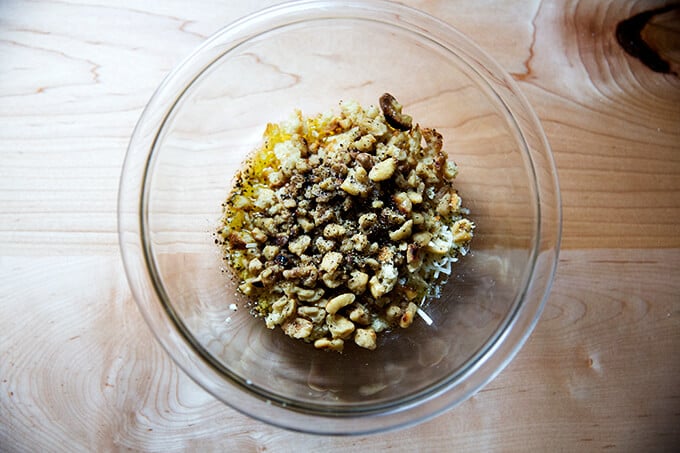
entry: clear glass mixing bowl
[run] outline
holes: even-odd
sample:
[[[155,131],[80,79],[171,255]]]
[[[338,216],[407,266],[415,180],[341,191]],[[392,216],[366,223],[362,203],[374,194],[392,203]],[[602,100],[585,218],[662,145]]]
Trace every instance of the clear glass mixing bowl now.
[[[316,433],[339,434],[367,433],[413,424],[433,416],[465,400],[501,371],[523,344],[539,318],[555,271],[560,238],[560,201],[555,168],[546,139],[537,118],[511,78],[482,51],[449,25],[414,9],[386,2],[309,1],[270,8],[234,23],[212,36],[166,78],[147,105],[132,136],[122,173],[119,197],[119,238],[128,279],[142,313],[161,344],[184,371],[218,399],[252,417],[290,429]],[[471,254],[458,263],[441,299],[430,302],[426,309],[434,324],[417,319],[411,328],[387,334],[375,352],[350,347],[344,354],[328,353],[265,328],[263,321],[250,316],[223,269],[220,253],[212,238],[233,177],[247,153],[259,146],[266,123],[284,121],[296,107],[309,115],[336,108],[338,101],[351,99],[374,105],[383,91],[394,94],[418,123],[443,133],[445,149],[461,168],[456,185],[477,226]]]

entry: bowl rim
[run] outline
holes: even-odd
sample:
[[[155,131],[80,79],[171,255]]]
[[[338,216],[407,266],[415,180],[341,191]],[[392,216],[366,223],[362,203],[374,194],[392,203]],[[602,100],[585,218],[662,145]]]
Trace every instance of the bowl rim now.
[[[364,434],[411,425],[431,418],[459,404],[475,393],[501,372],[517,353],[535,327],[546,302],[556,269],[561,237],[561,205],[557,173],[547,140],[537,117],[514,81],[491,57],[450,25],[417,9],[381,0],[355,1],[304,0],[270,7],[246,16],[219,30],[180,63],[162,82],[143,111],[131,137],[120,178],[118,219],[119,241],[127,278],[141,312],[156,338],[177,365],[204,389],[231,407],[256,419],[278,426],[302,432],[321,434]],[[485,81],[502,102],[520,135],[534,175],[537,215],[535,236],[523,291],[516,301],[523,301],[533,285],[540,294],[529,311],[526,304],[516,303],[513,311],[482,348],[472,366],[466,366],[459,375],[398,401],[385,403],[367,410],[342,412],[337,406],[329,410],[321,406],[300,405],[266,394],[238,377],[228,383],[215,381],[215,365],[186,331],[181,320],[164,301],[168,298],[153,271],[153,254],[145,238],[148,194],[147,177],[155,156],[154,151],[165,124],[186,91],[210,65],[241,44],[271,29],[306,21],[338,18],[370,20],[424,36],[455,54]],[[551,170],[545,178],[552,189],[547,194],[554,197],[556,213],[551,225],[543,225],[541,189],[535,163],[537,157]],[[539,260],[539,250],[549,270],[541,281],[532,280]],[[521,127],[508,103],[509,99],[520,107],[525,117],[520,118]],[[506,341],[518,323],[524,327],[511,346]],[[507,91],[506,96],[499,94],[489,80]],[[526,128],[536,136],[529,147]],[[490,365],[490,358],[502,355],[500,362]],[[436,400],[440,401],[426,410],[424,404]],[[154,288],[155,294],[147,294],[147,287]],[[142,175],[142,178],[130,178],[129,174]],[[324,423],[314,425],[321,418],[327,419]],[[549,234],[546,245],[544,234]]]

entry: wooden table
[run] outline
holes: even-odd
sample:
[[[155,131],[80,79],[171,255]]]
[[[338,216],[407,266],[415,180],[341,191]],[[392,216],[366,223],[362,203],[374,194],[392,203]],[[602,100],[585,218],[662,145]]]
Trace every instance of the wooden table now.
[[[669,65],[669,73],[656,72],[622,50],[615,37],[616,24],[637,13],[663,5],[663,1],[530,1],[442,2],[427,0],[405,2],[441,17],[471,37],[515,76],[541,119],[555,155],[563,194],[564,236],[556,280],[541,321],[521,353],[491,384],[455,410],[416,427],[382,435],[351,438],[310,437],[263,425],[221,405],[184,375],[154,341],[137,309],[127,285],[117,244],[116,205],[118,179],[129,137],[143,107],[164,75],[210,34],[230,21],[273,2],[140,2],[129,0],[1,1],[0,8],[0,451],[210,450],[231,451],[341,451],[355,448],[400,451],[591,451],[605,449],[624,451],[669,450],[680,445],[680,78],[680,13],[678,9],[654,16],[641,34]]]

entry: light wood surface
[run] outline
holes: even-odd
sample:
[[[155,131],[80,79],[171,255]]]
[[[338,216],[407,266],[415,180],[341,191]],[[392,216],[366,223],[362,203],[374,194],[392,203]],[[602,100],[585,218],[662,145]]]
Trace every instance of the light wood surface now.
[[[125,279],[117,244],[116,205],[118,178],[130,135],[143,107],[166,73],[209,35],[234,19],[275,2],[149,2],[93,0],[29,1],[2,0],[0,10],[0,451],[166,451],[195,450],[246,451],[341,451],[358,449],[404,451],[670,451],[680,445],[680,85],[678,74],[656,73],[623,51],[614,38],[616,24],[631,15],[666,4],[660,1],[405,1],[447,21],[471,37],[516,78],[540,118],[554,152],[562,189],[564,216],[563,247],[554,287],[541,321],[516,359],[488,387],[454,410],[418,426],[393,433],[351,438],[306,436],[263,425],[220,404],[186,377],[156,344],[137,309]],[[680,50],[679,14],[677,9],[651,21],[644,34],[677,72]]]

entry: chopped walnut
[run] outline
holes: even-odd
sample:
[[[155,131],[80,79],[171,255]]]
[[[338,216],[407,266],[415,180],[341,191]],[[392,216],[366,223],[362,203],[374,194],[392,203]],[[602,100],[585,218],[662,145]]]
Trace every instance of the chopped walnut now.
[[[346,228],[341,225],[337,224],[330,224],[326,225],[323,231],[323,236],[327,238],[340,238],[344,236],[346,232]]]
[[[312,306],[300,306],[297,311],[298,316],[306,318],[312,321],[313,324],[318,325],[322,323],[325,320],[326,314],[325,310],[323,308]]]
[[[366,349],[373,350],[377,348],[376,340],[377,336],[375,331],[370,328],[365,329],[361,328],[356,330],[354,339],[355,343],[359,346]]]
[[[368,232],[371,228],[377,224],[378,218],[375,213],[368,213],[362,214],[359,218],[359,225],[361,229]]]
[[[263,263],[257,258],[255,258],[250,261],[248,265],[248,269],[251,274],[258,274],[263,268]]]
[[[367,176],[366,171],[362,166],[349,171],[347,176],[341,185],[340,188],[349,194],[355,196],[366,196],[369,192],[369,187],[365,180]]]
[[[378,163],[374,165],[368,175],[370,180],[376,182],[384,181],[390,178],[394,173],[396,169],[396,160],[391,157],[385,160]]]
[[[402,328],[406,328],[410,326],[413,321],[415,315],[417,311],[417,307],[414,303],[410,302],[407,307],[404,311],[399,321],[399,326]]]
[[[296,318],[291,321],[286,321],[282,326],[284,333],[289,336],[298,339],[308,338],[311,334],[313,329],[313,323],[307,319],[301,318]]]
[[[313,289],[301,288],[296,288],[295,292],[299,300],[305,302],[315,302],[321,299],[324,294],[324,289],[322,288]]]
[[[263,318],[267,328],[280,327],[286,335],[311,343],[318,349],[342,352],[347,339],[355,346],[371,350],[376,349],[378,333],[397,326],[405,328],[413,323],[420,302],[439,293],[452,264],[468,252],[474,229],[460,198],[452,183],[459,170],[443,150],[443,138],[435,129],[422,128],[407,115],[393,96],[386,94],[380,98],[379,106],[364,108],[353,102],[342,102],[338,114],[305,118],[298,112],[289,122],[267,125],[264,143],[238,174],[234,188],[225,204],[217,242],[224,250],[224,257],[238,278],[238,290],[251,301],[251,313]]]
[[[388,306],[385,312],[386,318],[390,323],[394,322],[397,319],[402,316],[402,311],[400,307],[395,304],[391,304],[393,305]]]
[[[332,350],[338,352],[342,352],[344,347],[344,340],[337,338],[332,339],[324,338],[319,338],[314,343],[314,347],[318,349],[323,349]]]
[[[359,305],[353,309],[349,314],[349,319],[358,324],[364,325],[368,325],[371,321],[369,313],[364,306]]]
[[[341,309],[348,305],[352,304],[357,296],[351,293],[344,293],[329,300],[325,308],[327,312],[332,315],[336,313]]]
[[[333,338],[347,339],[355,329],[354,323],[348,319],[340,315],[336,314],[328,314],[326,318],[326,323]]]
[[[288,244],[288,248],[290,252],[295,254],[299,256],[303,253],[311,243],[311,238],[306,235],[302,235],[293,241]]]
[[[283,296],[272,305],[272,310],[266,317],[265,321],[268,328],[273,329],[277,325],[282,324],[289,316],[295,312],[296,306],[296,301],[285,296]]]
[[[413,220],[407,220],[401,227],[395,231],[389,233],[389,236],[392,241],[400,241],[406,239],[411,236],[413,224]]]
[[[365,272],[359,271],[353,271],[350,278],[347,283],[348,288],[355,294],[359,295],[365,292],[367,284],[369,280],[369,276]]]
[[[342,262],[343,258],[342,254],[338,252],[329,252],[324,255],[320,266],[320,270],[328,273],[332,273],[336,271]]]

